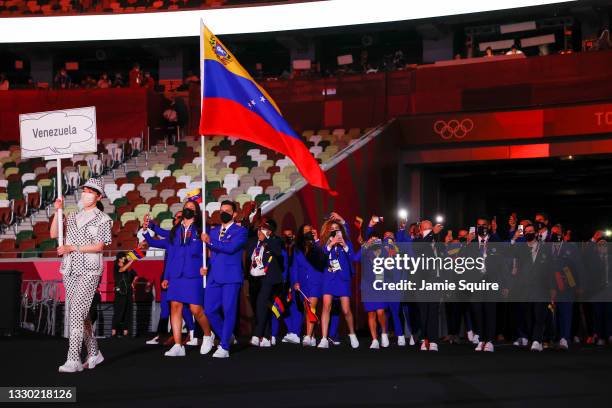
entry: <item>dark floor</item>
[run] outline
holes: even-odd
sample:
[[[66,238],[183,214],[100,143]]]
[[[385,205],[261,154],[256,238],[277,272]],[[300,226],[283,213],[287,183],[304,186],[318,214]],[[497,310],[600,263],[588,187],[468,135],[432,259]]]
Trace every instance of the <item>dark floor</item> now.
[[[370,350],[368,339],[361,338],[362,347],[354,352],[347,344],[327,350],[304,349],[300,346],[285,344],[269,349],[257,349],[238,346],[227,360],[218,360],[199,355],[199,348],[188,347],[186,358],[165,358],[162,346],[146,346],[143,338],[103,339],[99,343],[107,361],[93,370],[77,374],[58,374],[57,367],[64,362],[67,340],[23,333],[11,338],[0,338],[1,361],[0,386],[76,386],[78,406],[121,407],[125,406],[200,407],[399,407],[411,406],[422,407],[447,406],[478,407],[609,407],[612,403],[612,348],[587,346],[566,352],[554,351],[532,353],[505,345],[498,346],[494,354],[475,353],[469,345],[442,345],[440,353],[420,352],[413,347]]]

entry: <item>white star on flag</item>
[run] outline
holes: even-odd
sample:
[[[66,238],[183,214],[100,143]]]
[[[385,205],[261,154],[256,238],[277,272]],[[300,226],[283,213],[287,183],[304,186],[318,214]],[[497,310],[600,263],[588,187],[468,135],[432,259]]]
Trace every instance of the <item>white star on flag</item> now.
[[[261,102],[264,103],[266,102],[266,98],[263,96],[261,96],[260,99]]]
[[[256,103],[254,100],[251,100],[250,103],[254,106]]]

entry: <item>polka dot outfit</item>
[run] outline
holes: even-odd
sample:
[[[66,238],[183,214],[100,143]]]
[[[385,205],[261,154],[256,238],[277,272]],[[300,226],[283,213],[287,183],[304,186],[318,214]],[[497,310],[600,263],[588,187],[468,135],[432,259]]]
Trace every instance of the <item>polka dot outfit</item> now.
[[[61,271],[66,292],[70,326],[70,335],[68,357],[69,361],[80,361],[80,354],[83,341],[84,339],[89,357],[97,355],[98,349],[96,340],[93,335],[91,322],[88,317],[88,313],[103,270],[102,253],[82,253],[77,250],[63,256]],[[82,211],[70,214],[67,218],[66,227],[66,245],[85,246],[102,242],[106,245],[111,243],[112,236],[111,232],[112,224],[110,217],[96,208],[88,211]]]

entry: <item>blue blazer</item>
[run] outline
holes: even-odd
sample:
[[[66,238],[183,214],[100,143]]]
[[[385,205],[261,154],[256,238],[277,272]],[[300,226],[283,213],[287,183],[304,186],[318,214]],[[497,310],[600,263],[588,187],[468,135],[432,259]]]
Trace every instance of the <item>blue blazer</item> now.
[[[342,247],[332,248],[328,251],[327,246],[324,243],[323,250],[327,256],[328,260],[327,264],[328,266],[333,259],[337,259],[340,264],[341,270],[339,274],[342,280],[350,280],[354,272],[352,263],[354,258],[352,244],[347,241],[346,243],[349,251],[345,251]],[[324,273],[331,273],[327,269]]]
[[[243,280],[242,257],[243,250],[247,242],[248,236],[248,230],[234,222],[228,229],[220,241],[219,236],[221,230],[221,226],[217,226],[211,229],[210,234],[210,242],[207,247],[211,250],[208,277],[209,281],[220,284],[237,283],[242,284]]]
[[[290,268],[290,280],[291,284],[299,283],[305,286],[318,286],[322,284],[323,271],[316,269],[307,259],[301,250],[295,248],[293,255],[293,261]]]
[[[165,279],[180,278],[201,278],[200,269],[203,265],[202,248],[203,250],[201,238],[193,226],[190,228],[191,234],[183,244],[182,239],[184,232],[184,227],[181,225],[175,232],[173,242],[170,242],[170,231],[164,230],[158,227],[153,224],[152,229],[165,239],[157,239],[151,238],[149,234],[143,234],[148,244],[153,247],[162,248],[166,250],[166,261],[164,275]]]

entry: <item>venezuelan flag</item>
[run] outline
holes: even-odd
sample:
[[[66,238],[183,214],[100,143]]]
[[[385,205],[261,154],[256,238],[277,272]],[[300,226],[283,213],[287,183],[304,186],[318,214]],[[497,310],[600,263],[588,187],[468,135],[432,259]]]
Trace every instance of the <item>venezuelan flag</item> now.
[[[325,175],[305,144],[284,119],[278,107],[274,101],[261,86],[257,84],[231,53],[203,23],[201,27],[202,89],[202,103],[199,133],[205,136],[226,135],[250,141],[279,152],[289,157],[309,184],[328,191],[333,195],[337,195],[330,188]]]
[[[186,196],[188,200],[189,201],[193,201],[199,204],[203,203],[202,202],[202,198],[201,189],[196,189],[187,193]]]
[[[139,260],[145,257],[145,254],[138,248],[136,248],[129,252],[128,252],[127,256],[133,260]]]

